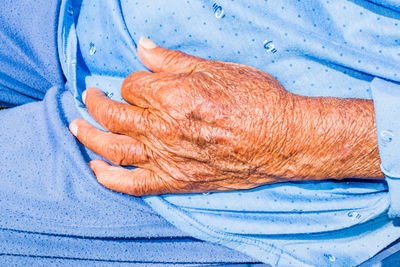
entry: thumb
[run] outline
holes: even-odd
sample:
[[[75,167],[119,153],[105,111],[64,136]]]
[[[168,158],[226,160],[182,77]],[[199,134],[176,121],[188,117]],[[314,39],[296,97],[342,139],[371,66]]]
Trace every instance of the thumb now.
[[[180,73],[191,73],[194,68],[196,63],[203,62],[207,60],[197,57],[175,50],[172,50],[164,48],[158,46],[153,42],[145,37],[141,37],[138,43],[138,54],[141,60],[145,66],[149,69],[154,72],[166,72],[179,74]]]

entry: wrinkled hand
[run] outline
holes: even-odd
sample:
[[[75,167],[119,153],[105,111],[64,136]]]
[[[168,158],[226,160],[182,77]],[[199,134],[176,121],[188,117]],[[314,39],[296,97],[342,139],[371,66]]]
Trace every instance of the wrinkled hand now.
[[[278,81],[263,71],[239,64],[207,60],[156,46],[150,40],[142,38],[138,46],[139,58],[154,73],[142,71],[136,72],[127,77],[122,85],[121,94],[129,104],[121,103],[108,98],[98,89],[88,88],[83,97],[86,107],[95,120],[111,132],[102,132],[80,118],[71,124],[70,129],[85,146],[117,165],[130,165],[139,167],[132,170],[110,165],[103,161],[95,160],[88,163],[101,184],[113,190],[137,196],[155,194],[221,191],[252,188],[264,184],[296,179],[320,179],[326,177],[342,178],[349,175],[340,169],[352,164],[342,160],[352,156],[353,146],[348,140],[325,141],[330,135],[340,134],[324,128],[315,134],[323,116],[329,117],[336,104],[332,98],[328,103],[314,102],[307,98],[294,95],[285,90]],[[335,167],[328,163],[328,155],[334,153],[336,157],[329,157],[329,162],[341,160],[346,164]],[[337,117],[332,117],[338,120],[338,127],[346,122]],[[321,145],[331,142],[331,146],[321,149]]]

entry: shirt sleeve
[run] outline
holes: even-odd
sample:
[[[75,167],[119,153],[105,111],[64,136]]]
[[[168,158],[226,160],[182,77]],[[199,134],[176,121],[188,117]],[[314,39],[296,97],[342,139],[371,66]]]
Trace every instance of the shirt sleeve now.
[[[400,84],[376,78],[371,82],[371,87],[373,98],[376,118],[376,122],[379,152],[381,161],[381,169],[385,176],[388,184],[391,203],[388,213],[389,217],[393,218],[400,217]]]

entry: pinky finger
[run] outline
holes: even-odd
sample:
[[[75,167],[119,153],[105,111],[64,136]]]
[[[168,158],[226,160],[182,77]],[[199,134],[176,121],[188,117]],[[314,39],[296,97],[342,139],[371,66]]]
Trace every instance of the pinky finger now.
[[[149,170],[140,168],[133,169],[128,169],[111,165],[102,160],[94,160],[88,163],[94,173],[99,183],[110,190],[135,196],[154,195],[168,193],[168,191],[162,179]]]

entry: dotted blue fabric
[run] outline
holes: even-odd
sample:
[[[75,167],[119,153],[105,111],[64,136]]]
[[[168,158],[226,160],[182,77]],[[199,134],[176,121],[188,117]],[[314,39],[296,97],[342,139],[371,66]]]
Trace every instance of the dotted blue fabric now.
[[[397,120],[400,116],[400,85],[395,83],[376,78],[372,82],[371,86],[374,98],[374,104],[376,116],[376,120],[379,150],[381,161],[381,168],[385,175],[389,188],[391,203],[388,215],[392,218],[396,218],[400,217],[400,153],[399,154],[400,141],[399,137],[400,131],[400,125]]]
[[[273,1],[254,1],[250,3],[241,1],[188,1],[163,5],[146,1],[97,2],[84,0],[77,16],[68,11],[73,4],[66,2],[60,37],[60,53],[64,71],[75,89],[76,105],[83,117],[98,127],[98,125],[88,114],[80,98],[81,93],[87,86],[95,86],[105,91],[110,98],[123,101],[119,93],[121,82],[131,71],[146,70],[137,58],[136,43],[140,36],[146,36],[164,47],[176,49],[206,58],[247,64],[272,74],[290,91],[301,95],[347,97],[371,99],[371,81],[377,77],[395,82],[400,78],[400,54],[398,49],[400,42],[400,34],[398,6],[390,1]],[[145,201],[175,226],[195,237],[224,245],[245,253],[261,261],[276,265],[312,266],[316,264],[330,266],[354,266],[368,259],[399,237],[399,230],[388,217],[390,199],[385,182],[350,181],[341,182],[331,181],[270,185],[247,191],[207,194],[173,195],[146,197]]]
[[[59,13],[59,5],[61,1],[21,1],[5,0],[0,3],[5,7],[0,9],[0,21],[1,23],[0,32],[0,105],[9,107],[39,100],[43,98],[47,90],[53,85],[63,86],[64,82],[60,64],[58,62],[56,41],[57,21]]]

